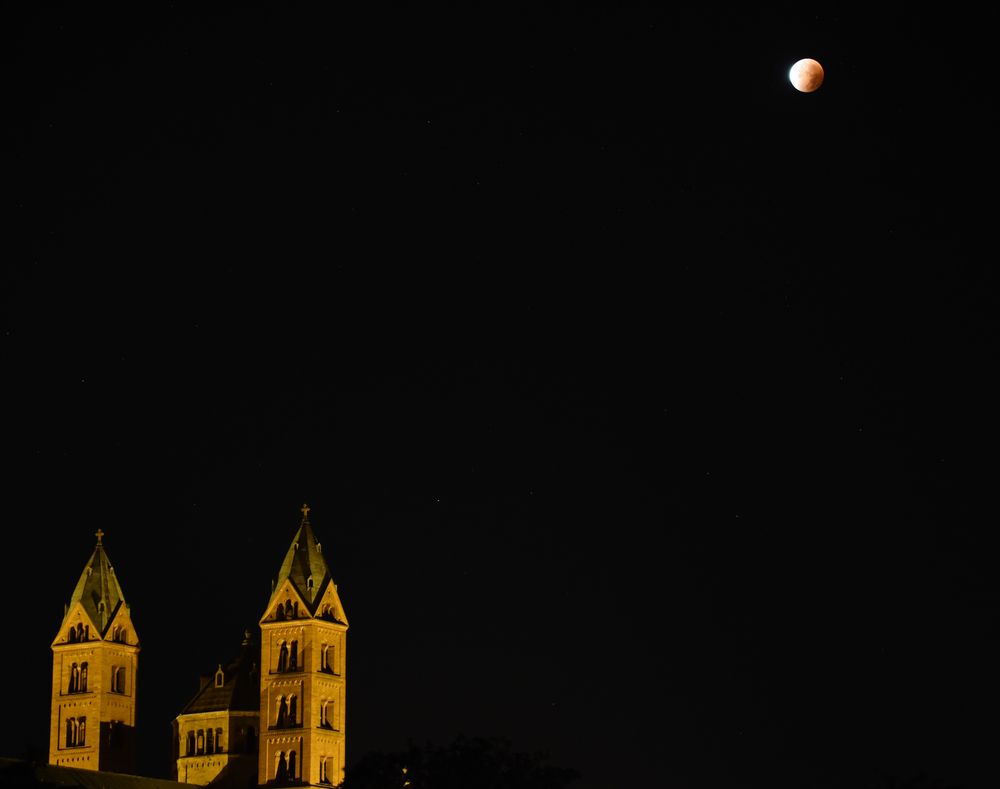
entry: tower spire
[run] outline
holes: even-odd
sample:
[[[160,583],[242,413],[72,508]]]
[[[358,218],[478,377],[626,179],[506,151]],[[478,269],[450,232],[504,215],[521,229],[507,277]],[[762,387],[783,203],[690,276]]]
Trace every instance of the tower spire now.
[[[338,592],[309,520],[310,507],[304,503],[300,509],[302,519],[283,560],[270,600],[260,620],[260,739],[258,769],[258,786],[290,783],[317,789],[340,785],[344,778],[345,740],[345,653],[348,624]]]
[[[330,574],[328,566],[323,555],[321,546],[315,536],[308,515],[311,509],[306,503],[300,509],[302,519],[282,564],[272,590],[271,599],[278,593],[284,581],[289,578],[313,613]]]
[[[76,602],[81,604],[102,637],[109,626],[120,604],[124,603],[124,596],[119,582],[102,541],[105,532],[99,528],[95,533],[97,541],[92,553],[83,570],[71,596],[67,612]]]
[[[131,773],[134,767],[135,750],[133,737],[135,724],[136,670],[140,648],[130,612],[113,566],[103,545],[104,530],[95,531],[96,543],[64,610],[63,620],[51,646],[53,653],[53,674],[49,746],[49,764]]]

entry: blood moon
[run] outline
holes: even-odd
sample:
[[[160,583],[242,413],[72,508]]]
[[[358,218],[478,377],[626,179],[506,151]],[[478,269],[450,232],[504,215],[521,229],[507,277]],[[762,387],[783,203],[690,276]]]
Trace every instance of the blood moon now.
[[[793,64],[789,72],[789,80],[796,90],[807,93],[815,92],[822,84],[825,76],[823,67],[818,61],[809,58],[799,60]]]

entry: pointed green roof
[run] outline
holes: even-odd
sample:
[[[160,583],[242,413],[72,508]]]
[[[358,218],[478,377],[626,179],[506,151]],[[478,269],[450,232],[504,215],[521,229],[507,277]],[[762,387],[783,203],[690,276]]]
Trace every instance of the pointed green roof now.
[[[124,603],[124,595],[113,568],[102,543],[103,531],[99,529],[96,533],[97,543],[74,589],[67,611],[79,601],[99,631],[103,635],[120,603]]]
[[[310,607],[314,608],[327,579],[330,575],[329,569],[321,551],[321,545],[314,535],[308,516],[310,508],[305,503],[301,509],[303,516],[299,527],[282,563],[274,588],[279,589],[285,579],[290,579],[300,594]],[[309,578],[313,580],[310,588]]]

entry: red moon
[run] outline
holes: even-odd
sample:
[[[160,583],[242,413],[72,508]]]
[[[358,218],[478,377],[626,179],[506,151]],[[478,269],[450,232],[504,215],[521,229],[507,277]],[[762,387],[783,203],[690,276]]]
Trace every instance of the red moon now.
[[[810,58],[806,58],[798,61],[792,66],[789,72],[789,80],[797,91],[809,93],[814,92],[822,85],[824,78],[824,69],[818,61]]]

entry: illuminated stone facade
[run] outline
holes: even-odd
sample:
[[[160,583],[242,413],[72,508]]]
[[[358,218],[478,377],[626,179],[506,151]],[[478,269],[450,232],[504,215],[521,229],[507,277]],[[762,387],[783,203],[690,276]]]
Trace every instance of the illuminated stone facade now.
[[[338,786],[344,779],[345,745],[346,615],[325,560],[308,518],[308,507],[303,507],[303,519],[283,562],[261,622],[260,746],[257,783],[291,783],[320,786]]]
[[[344,781],[346,704],[346,615],[304,504],[300,525],[284,558],[260,623],[260,640],[247,631],[241,656],[202,679],[199,690],[173,722],[173,779],[184,783],[230,787],[261,785],[338,786]],[[120,773],[134,773],[136,679],[139,643],[130,612],[101,540],[100,529],[96,546],[76,586],[54,642],[49,764]]]
[[[103,534],[99,529],[97,544],[77,583],[52,646],[53,660],[49,757],[49,764],[96,770],[132,773],[135,760],[135,741],[136,680],[139,648],[139,640],[119,583],[101,541]]]
[[[259,735],[259,691],[258,646],[248,630],[244,638],[242,652],[237,659],[224,666],[220,664],[212,674],[201,678],[199,690],[173,722],[173,778],[181,782],[205,785],[222,779],[228,784],[242,787],[256,782]]]

